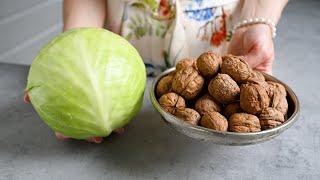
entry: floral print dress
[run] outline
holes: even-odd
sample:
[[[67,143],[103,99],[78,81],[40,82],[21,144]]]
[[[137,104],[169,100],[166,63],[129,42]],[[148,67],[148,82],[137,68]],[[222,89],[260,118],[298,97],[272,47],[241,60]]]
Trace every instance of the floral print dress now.
[[[108,5],[107,28],[119,34],[127,39],[140,53],[146,65],[148,75],[155,75],[168,68],[173,66],[181,59],[187,57],[191,57],[195,58],[205,51],[211,50],[222,54],[226,53],[228,42],[231,36],[231,28],[234,20],[233,16],[238,4],[238,0],[108,0]]]

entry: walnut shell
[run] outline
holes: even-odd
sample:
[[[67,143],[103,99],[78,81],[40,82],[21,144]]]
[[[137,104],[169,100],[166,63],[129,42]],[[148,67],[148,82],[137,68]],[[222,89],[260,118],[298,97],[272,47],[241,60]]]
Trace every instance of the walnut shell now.
[[[177,71],[178,70],[175,70],[171,72],[166,76],[173,76],[174,77]]]
[[[264,130],[267,129],[273,128],[280,125],[285,121],[284,116],[281,112],[274,108],[269,107],[265,109],[261,112],[261,113],[259,117],[260,121],[261,128]]]
[[[259,71],[253,70],[251,73],[250,78],[255,79],[262,81],[265,81],[265,78],[263,74]]]
[[[228,129],[228,122],[226,118],[218,112],[210,111],[212,112],[207,113],[204,115],[202,117],[200,122],[201,126],[212,129],[219,131],[227,131]]]
[[[267,92],[270,99],[270,106],[278,110],[283,113],[284,116],[287,113],[288,109],[288,103],[286,97],[287,94],[286,91],[285,87],[279,83],[274,82],[270,81],[267,81],[268,85],[268,89]]]
[[[195,59],[185,58],[183,59],[182,59],[179,61],[178,62],[176,65],[176,71],[178,71],[184,69],[188,67],[192,67],[196,69],[197,71],[196,61]]]
[[[161,96],[164,94],[171,92],[172,88],[172,81],[174,76],[169,74],[170,75],[164,76],[166,77],[161,78],[157,85],[156,90],[156,92],[159,98]]]
[[[229,130],[233,132],[256,132],[261,131],[260,123],[258,118],[254,115],[245,113],[234,113],[229,119]]]
[[[250,75],[250,77],[246,80],[243,82],[248,83],[254,83],[258,84],[262,86],[267,90],[268,88],[268,84],[265,80],[265,78],[263,74],[261,72],[253,70]]]
[[[179,109],[176,111],[174,115],[193,125],[197,125],[201,117],[199,113],[193,109],[189,108],[184,108],[186,109]]]
[[[269,106],[269,98],[267,93],[265,89],[261,85],[253,83],[246,83],[248,84],[244,84],[241,86],[240,97],[240,107],[245,111],[251,114],[257,114],[261,113],[261,111]]]
[[[174,93],[170,92],[172,93],[168,93],[161,96],[159,100],[159,104],[164,108],[164,110],[172,114],[174,114],[177,110],[184,109],[186,106],[185,101],[182,97],[175,93]]]
[[[272,107],[276,109],[281,112],[282,112],[283,116],[284,115],[287,113],[288,109],[288,103],[286,97],[284,96],[277,95],[275,94],[272,99],[270,103],[270,107]]]
[[[221,70],[222,73],[227,74],[233,78],[237,83],[241,83],[247,80],[250,76],[252,71],[250,67],[245,60],[245,57],[241,56],[239,56],[229,55],[231,54],[224,56],[222,61]]]
[[[219,55],[213,52],[209,51],[204,53],[199,56],[196,62],[198,69],[202,76],[206,78],[211,78],[215,76],[218,73],[219,69],[222,59]]]
[[[267,81],[268,87],[267,92],[270,99],[272,99],[273,95],[276,93],[277,95],[286,96],[286,91],[285,87],[281,84],[276,82],[271,81]]]
[[[203,87],[204,81],[203,77],[199,75],[198,71],[196,70],[192,67],[188,67],[186,68],[181,70],[176,73],[173,79],[172,86],[172,90],[177,93],[184,97],[185,99],[190,100],[196,97]]]
[[[218,74],[215,78],[210,81],[208,88],[209,94],[215,99],[221,103],[229,103],[229,102],[237,100],[239,96],[240,90],[239,86],[237,84],[229,75],[225,74]]]
[[[207,113],[212,111],[221,112],[221,108],[219,104],[219,103],[216,102],[210,95],[206,94],[197,100],[195,104],[195,108],[202,116]]]
[[[235,102],[230,104],[229,104],[225,107],[224,111],[224,115],[228,118],[232,115],[236,113],[240,113],[243,112],[243,111],[240,106],[239,102]]]

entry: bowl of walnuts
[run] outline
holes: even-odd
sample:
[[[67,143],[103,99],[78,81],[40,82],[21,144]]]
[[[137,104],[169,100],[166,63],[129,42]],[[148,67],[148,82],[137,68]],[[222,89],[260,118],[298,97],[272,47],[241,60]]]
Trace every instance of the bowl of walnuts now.
[[[178,62],[175,67],[167,70],[155,78],[150,89],[150,100],[154,107],[160,114],[165,122],[179,132],[193,138],[204,141],[211,141],[218,144],[229,145],[245,145],[254,144],[272,139],[290,127],[298,118],[300,109],[298,99],[292,89],[279,80],[272,76],[258,71],[252,70],[245,60],[243,56],[226,55],[222,57],[214,52],[205,52],[196,59],[183,59]]]

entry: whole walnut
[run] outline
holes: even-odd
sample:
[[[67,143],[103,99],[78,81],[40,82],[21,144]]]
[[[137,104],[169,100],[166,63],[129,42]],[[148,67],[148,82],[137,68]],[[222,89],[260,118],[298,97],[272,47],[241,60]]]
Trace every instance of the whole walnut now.
[[[206,52],[200,55],[197,60],[196,63],[197,66],[199,71],[203,77],[207,78],[211,78],[215,76],[218,73],[219,69],[222,59],[219,55],[213,52],[209,51],[210,52]]]
[[[233,78],[237,83],[242,83],[247,80],[250,76],[252,71],[250,67],[245,60],[245,57],[241,56],[227,55],[222,57],[223,61],[222,59],[221,71],[222,73],[227,74]]]
[[[269,106],[269,98],[267,93],[264,87],[258,84],[254,83],[246,83],[248,84],[244,84],[241,86],[240,97],[240,107],[245,111],[251,114],[257,114],[261,113],[261,111]]]
[[[201,117],[199,113],[193,109],[189,108],[184,108],[186,109],[179,109],[176,111],[174,115],[193,125],[197,125]]]
[[[198,99],[195,104],[195,108],[202,116],[207,113],[212,111],[221,112],[221,107],[218,102],[215,101],[210,95],[206,94]]]
[[[265,78],[263,74],[261,72],[253,70],[250,75],[248,79],[243,82],[247,83],[251,83],[249,82],[259,84],[265,88],[266,89],[268,89],[268,84],[265,80]]]
[[[243,112],[243,111],[240,106],[239,102],[235,102],[230,104],[229,104],[225,107],[224,111],[224,115],[228,118],[232,115],[236,113],[240,113]]]
[[[164,110],[172,114],[174,114],[177,110],[184,109],[186,106],[185,101],[182,97],[175,93],[174,93],[170,92],[172,93],[168,93],[161,96],[159,100],[159,104],[164,108]]]
[[[203,115],[200,122],[201,126],[212,129],[219,131],[224,131],[224,132],[228,130],[228,122],[226,118],[218,112],[210,111],[212,112],[207,113]]]
[[[156,90],[156,92],[159,98],[161,96],[164,94],[171,92],[172,88],[172,81],[174,76],[171,74],[170,74],[166,76],[162,78],[161,78],[157,85]]]
[[[254,115],[245,113],[234,113],[229,119],[229,130],[233,132],[256,132],[261,131],[260,123],[258,118]]]
[[[166,76],[173,76],[174,77],[177,71],[178,70],[175,70],[171,72]]]
[[[282,113],[284,116],[287,113],[288,109],[288,104],[287,100],[285,96],[282,96],[275,94],[271,100],[270,103],[270,107],[272,107],[276,109]]]
[[[271,81],[267,81],[268,87],[267,92],[270,99],[272,99],[273,95],[276,94],[282,96],[286,96],[286,91],[285,87],[281,84],[276,82]]]
[[[273,128],[280,125],[285,121],[284,116],[281,112],[274,108],[269,107],[265,109],[261,112],[261,113],[259,117],[260,121],[261,128],[264,130],[267,129]]]
[[[196,62],[196,60],[195,59],[183,58],[185,59],[181,59],[176,65],[176,70],[178,71],[184,69],[188,67],[192,67],[196,69],[197,69]]]
[[[284,116],[287,113],[288,109],[288,103],[286,97],[286,90],[284,86],[279,83],[273,82],[271,81],[267,81],[268,85],[268,89],[267,92],[270,99],[270,106],[278,110],[283,113]]]
[[[271,81],[267,81],[268,85],[268,91],[267,91],[270,98],[272,98],[272,97],[274,93],[274,92],[282,94],[284,96],[288,95],[287,94],[286,89],[282,84],[275,82]]]
[[[229,75],[225,74],[218,74],[215,78],[211,80],[208,86],[208,90],[210,95],[215,99],[221,103],[228,103],[237,100],[239,96],[240,90],[239,86],[237,84]]]
[[[186,68],[181,70],[177,72],[176,73],[173,79],[172,84],[172,90],[177,93],[181,95],[183,97],[188,100],[190,100],[196,97],[203,87],[204,81],[203,77],[200,75],[199,74],[197,70],[196,70],[192,67],[188,67]]]
[[[262,81],[265,81],[265,78],[263,74],[259,71],[253,70],[251,73],[250,78],[255,79]]]

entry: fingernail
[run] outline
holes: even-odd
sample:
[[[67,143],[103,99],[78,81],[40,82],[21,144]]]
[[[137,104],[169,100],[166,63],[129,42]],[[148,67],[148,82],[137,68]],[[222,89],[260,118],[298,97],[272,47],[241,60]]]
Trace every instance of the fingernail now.
[[[25,91],[24,96],[24,102],[26,103],[30,103],[30,99],[27,93]]]

